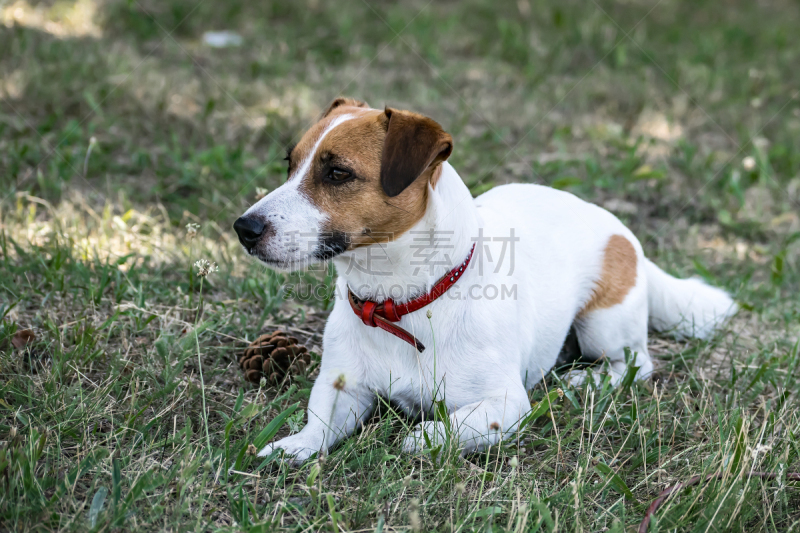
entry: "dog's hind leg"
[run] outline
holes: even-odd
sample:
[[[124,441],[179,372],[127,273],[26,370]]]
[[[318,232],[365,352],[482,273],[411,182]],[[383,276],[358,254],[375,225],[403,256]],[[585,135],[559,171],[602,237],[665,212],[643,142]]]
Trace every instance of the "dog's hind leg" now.
[[[644,379],[653,372],[653,364],[647,349],[648,321],[648,305],[645,280],[641,277],[622,302],[610,307],[591,310],[578,317],[575,322],[578,339],[583,356],[590,359],[603,359],[607,362],[612,385],[616,386],[621,382],[627,371],[625,349],[628,348],[635,359],[631,364],[638,367],[636,379]],[[568,373],[565,379],[572,385],[581,385],[588,374],[585,370],[579,370]],[[597,382],[603,379],[601,375],[594,374]]]

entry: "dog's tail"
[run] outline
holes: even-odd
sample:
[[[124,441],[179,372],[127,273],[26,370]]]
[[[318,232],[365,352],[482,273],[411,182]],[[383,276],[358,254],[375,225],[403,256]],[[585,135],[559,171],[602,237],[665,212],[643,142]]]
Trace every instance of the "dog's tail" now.
[[[671,331],[677,338],[694,337],[704,339],[710,337],[725,321],[736,313],[738,306],[725,290],[710,286],[696,278],[678,279],[666,273],[650,261],[645,258],[645,267],[647,279],[649,314],[649,326],[656,331]]]

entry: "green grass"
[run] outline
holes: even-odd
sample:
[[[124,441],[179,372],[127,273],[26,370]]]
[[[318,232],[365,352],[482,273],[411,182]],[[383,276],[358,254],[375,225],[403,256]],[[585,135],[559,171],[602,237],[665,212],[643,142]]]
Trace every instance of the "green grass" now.
[[[800,497],[792,482],[748,479],[749,471],[800,472],[798,353],[800,326],[800,54],[800,7],[796,2],[562,1],[263,2],[58,0],[0,4],[0,529],[11,531],[245,530],[250,531],[631,531],[660,490],[696,474],[724,471],[724,478],[681,492],[657,513],[657,531],[800,531]],[[722,336],[709,343],[653,337],[650,349],[659,362],[656,380],[611,391],[602,387],[552,394],[560,382],[552,375],[530,395],[543,409],[515,440],[464,459],[447,446],[422,456],[403,456],[399,447],[412,422],[385,404],[361,431],[327,456],[296,469],[248,455],[247,448],[299,430],[320,352],[327,302],[295,302],[287,293],[286,284],[331,285],[330,270],[283,276],[246,261],[229,226],[262,188],[273,189],[284,179],[283,153],[331,99],[341,94],[423,112],[440,121],[456,140],[452,162],[475,194],[506,182],[535,182],[566,189],[616,212],[637,233],[650,257],[676,275],[699,275],[732,291],[745,308]],[[315,365],[279,388],[260,388],[244,384],[236,359],[249,339],[280,326],[290,326],[314,353]],[[218,50],[201,45],[203,31],[232,28],[244,37],[243,47]],[[221,270],[200,281],[193,265],[199,258],[216,262]],[[13,348],[14,332],[29,328],[37,335],[32,346]],[[189,223],[200,224],[196,238],[187,238]]]

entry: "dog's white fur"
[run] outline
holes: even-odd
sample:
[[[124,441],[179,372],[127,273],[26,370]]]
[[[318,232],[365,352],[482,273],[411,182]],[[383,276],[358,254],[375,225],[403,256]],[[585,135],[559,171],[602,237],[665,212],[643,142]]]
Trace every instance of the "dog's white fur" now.
[[[498,187],[474,199],[453,167],[445,162],[436,187],[429,185],[427,211],[413,229],[391,242],[346,252],[333,259],[339,273],[336,302],[324,332],[322,365],[309,399],[308,424],[298,433],[268,445],[259,452],[262,457],[282,448],[293,462],[302,462],[317,452],[323,452],[350,434],[373,411],[378,395],[389,398],[412,416],[430,412],[434,401],[444,400],[450,414],[450,423],[465,451],[482,449],[515,431],[518,421],[531,409],[527,392],[552,369],[570,327],[574,322],[583,356],[606,358],[612,381],[617,384],[626,372],[625,347],[635,353],[639,379],[648,376],[654,368],[647,349],[648,324],[655,329],[675,331],[679,336],[707,337],[737,308],[727,293],[696,280],[678,280],[645,259],[639,241],[615,216],[566,192],[529,184],[513,184]],[[505,263],[495,272],[503,252],[501,240],[479,243],[469,269],[450,291],[423,310],[404,316],[399,323],[428,347],[420,354],[412,346],[380,329],[366,327],[351,309],[346,299],[348,286],[362,299],[383,299],[402,290],[401,302],[427,292],[452,266],[464,261],[481,229],[485,237],[519,237],[514,246],[513,272],[508,248],[505,252]],[[636,282],[620,304],[580,315],[600,277],[605,247],[612,235],[622,235],[634,245],[637,261]],[[325,218],[298,189],[301,173],[253,206],[249,211],[283,224],[278,233],[296,229],[313,236]],[[275,266],[292,267],[313,259],[285,240],[273,239],[270,251]],[[428,270],[414,261],[422,233],[433,230],[446,237],[424,252],[429,258],[434,251],[450,260]],[[433,439],[443,438],[443,423],[421,422],[403,444],[406,452],[421,449],[423,431]],[[492,297],[490,286],[506,291],[506,298]],[[321,138],[349,117],[339,117],[323,133]],[[584,373],[571,374],[572,382],[581,382]],[[351,260],[370,269],[351,268]]]

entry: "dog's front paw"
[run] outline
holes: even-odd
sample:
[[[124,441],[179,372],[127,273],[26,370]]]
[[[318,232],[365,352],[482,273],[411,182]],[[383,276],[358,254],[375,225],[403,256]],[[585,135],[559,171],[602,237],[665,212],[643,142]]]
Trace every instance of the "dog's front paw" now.
[[[569,387],[580,389],[587,383],[593,384],[596,387],[601,387],[606,376],[606,374],[602,372],[591,371],[586,369],[575,369],[577,370],[572,370],[561,376],[561,380]]]
[[[418,424],[413,432],[404,439],[402,450],[407,453],[417,453],[423,450],[426,445],[426,434],[432,446],[435,447],[444,442],[445,438],[445,430],[444,425],[440,422],[428,422]]]
[[[297,434],[266,445],[257,455],[261,457],[270,455],[276,450],[283,450],[284,454],[284,460],[294,466],[300,465],[307,460],[314,454],[320,452],[322,448],[322,443],[319,439],[303,435],[302,432]]]
[[[561,380],[569,387],[577,388],[581,388],[588,378],[588,374],[586,370],[572,370],[561,376]]]

